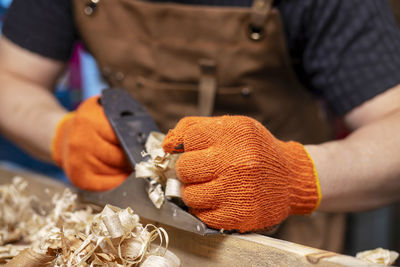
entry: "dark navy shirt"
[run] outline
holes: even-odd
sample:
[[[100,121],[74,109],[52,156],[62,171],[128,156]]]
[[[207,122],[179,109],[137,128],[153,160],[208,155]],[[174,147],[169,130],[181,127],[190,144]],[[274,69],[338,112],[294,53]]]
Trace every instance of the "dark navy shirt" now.
[[[288,46],[295,70],[299,78],[312,93],[325,99],[332,111],[338,115],[342,115],[380,93],[400,83],[400,32],[393,15],[387,2],[382,0],[281,0],[274,3],[281,12],[284,24]],[[29,50],[57,60],[68,60],[75,41],[79,38],[74,24],[71,0],[14,0],[6,17],[3,30],[5,36],[16,44]],[[187,4],[222,6],[239,6],[246,7],[251,5],[252,0],[177,0],[176,2]]]

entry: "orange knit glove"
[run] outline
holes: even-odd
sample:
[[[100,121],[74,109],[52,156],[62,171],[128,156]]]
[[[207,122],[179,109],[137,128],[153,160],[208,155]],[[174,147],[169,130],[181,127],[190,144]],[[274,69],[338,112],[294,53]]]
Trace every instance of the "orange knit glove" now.
[[[163,143],[164,150],[171,153],[184,152],[180,157],[175,166],[178,177],[184,184],[182,190],[183,200],[190,208],[190,212],[196,216],[209,226],[216,229],[235,230],[242,232],[267,229],[282,222],[289,214],[308,214],[317,208],[321,197],[317,175],[312,161],[302,145],[296,142],[283,142],[277,139],[261,124],[255,120],[248,117],[237,116],[210,117],[186,117],[179,122],[175,129],[169,131]]]
[[[99,97],[93,97],[83,102],[76,111],[65,116],[58,124],[52,143],[52,156],[57,165],[63,168],[66,174],[73,184],[80,188],[89,190],[102,191],[114,188],[121,184],[131,172],[131,168],[105,115],[102,107],[98,102]]]

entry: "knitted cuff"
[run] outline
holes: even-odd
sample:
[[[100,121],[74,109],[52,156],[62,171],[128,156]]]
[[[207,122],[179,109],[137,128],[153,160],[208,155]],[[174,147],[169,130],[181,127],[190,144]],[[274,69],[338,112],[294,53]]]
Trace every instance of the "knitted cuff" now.
[[[318,176],[313,161],[302,144],[292,141],[286,143],[283,145],[284,151],[284,158],[287,160],[289,169],[289,186],[291,207],[290,214],[310,214],[318,207],[322,197]]]
[[[58,123],[56,127],[54,136],[51,145],[51,155],[53,160],[56,164],[57,166],[62,167],[62,161],[63,145],[65,141],[65,139],[68,133],[68,129],[74,115],[75,115],[74,112],[69,112],[71,113],[66,114]]]

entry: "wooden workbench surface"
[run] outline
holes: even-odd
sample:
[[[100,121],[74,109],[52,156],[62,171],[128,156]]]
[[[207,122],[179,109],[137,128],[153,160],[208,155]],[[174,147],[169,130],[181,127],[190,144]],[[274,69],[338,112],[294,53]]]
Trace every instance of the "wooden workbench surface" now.
[[[188,266],[192,267],[223,266],[231,267],[238,266],[322,266],[326,267],[335,266],[382,266],[368,263],[352,257],[312,248],[293,243],[256,234],[238,235],[240,234],[226,235],[202,236],[184,231],[168,226],[156,224],[165,228],[169,234],[170,240],[169,249],[177,255],[181,260],[183,267]],[[65,186],[55,181],[34,173],[12,170],[0,165],[0,184],[9,183],[16,174],[30,181],[30,189],[32,193],[44,199],[49,201],[52,193],[62,191]],[[142,222],[147,223],[144,219]]]

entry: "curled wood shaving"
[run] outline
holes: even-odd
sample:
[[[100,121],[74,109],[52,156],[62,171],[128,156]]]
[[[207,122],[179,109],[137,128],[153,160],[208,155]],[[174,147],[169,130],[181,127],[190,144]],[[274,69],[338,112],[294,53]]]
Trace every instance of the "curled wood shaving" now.
[[[47,255],[39,253],[36,252],[29,248],[22,251],[11,261],[5,266],[10,267],[18,267],[22,266],[26,267],[41,266],[45,267],[46,266],[53,266],[53,262],[55,257],[51,255]]]
[[[9,245],[0,246],[0,264],[4,264],[5,263],[16,256],[22,251],[30,247],[26,245],[13,245],[7,244]]]
[[[20,240],[24,236],[32,234],[36,230],[34,226],[38,224],[42,224],[42,218],[31,208],[31,204],[34,199],[25,195],[24,193],[27,187],[26,181],[19,177],[15,177],[12,184],[0,186],[0,245]]]
[[[165,153],[161,145],[165,135],[158,132],[151,132],[145,144],[145,151],[142,152],[142,156],[149,159],[136,164],[135,169],[136,178],[147,178],[151,179],[148,191],[149,198],[157,208],[161,207],[165,200],[165,197],[170,198],[181,198],[181,184],[177,177],[174,166],[179,156],[178,154],[173,154]]]
[[[166,267],[170,266],[170,262],[173,262],[174,264],[179,265],[180,263],[179,259],[172,253],[168,251],[167,252],[164,257],[157,256],[153,255],[149,256],[142,264],[141,267],[150,267],[159,266]]]
[[[95,214],[90,206],[77,210],[76,195],[67,190],[62,195],[54,195],[52,202],[54,208],[47,214],[39,214],[29,205],[32,199],[22,194],[28,184],[20,178],[16,178],[12,184],[0,187],[0,205],[2,214],[1,218],[10,217],[1,221],[0,230],[3,235],[3,242],[0,246],[0,262],[8,262],[6,266],[141,266],[146,262],[147,266],[162,266],[175,267],[180,265],[179,259],[172,253],[167,250],[168,244],[168,236],[165,230],[152,225],[143,226],[139,221],[139,217],[130,208],[122,209],[107,204],[101,213]],[[29,247],[6,244],[10,239],[29,244]],[[18,239],[11,237],[10,233],[18,233]],[[19,201],[24,209],[17,209]],[[23,220],[18,221],[15,216],[22,216]],[[160,258],[164,258],[163,263],[158,263]]]
[[[376,248],[378,249],[364,251],[362,252],[358,252],[355,257],[363,260],[372,263],[382,264],[388,266],[392,265],[395,262],[399,255],[399,253],[381,248]]]

